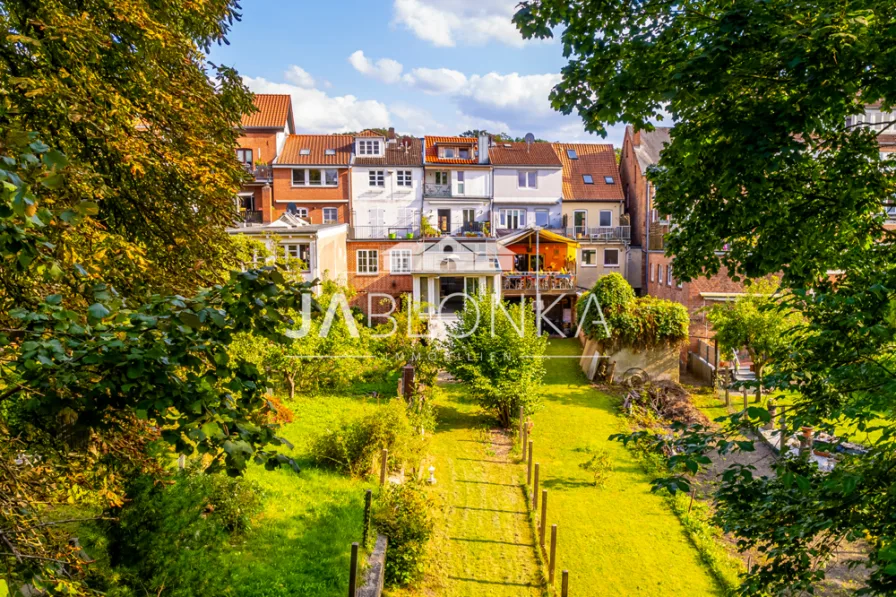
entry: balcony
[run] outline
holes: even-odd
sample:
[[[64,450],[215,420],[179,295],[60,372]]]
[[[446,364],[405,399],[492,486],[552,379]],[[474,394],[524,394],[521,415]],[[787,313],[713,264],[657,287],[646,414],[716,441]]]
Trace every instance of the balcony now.
[[[350,239],[357,240],[402,239],[408,240],[421,238],[420,225],[394,226],[376,225],[378,226],[353,226],[350,231]]]
[[[434,250],[423,250],[412,256],[412,271],[416,273],[439,273],[449,275],[449,272],[468,273],[496,274],[501,271],[500,264],[497,255],[492,252],[486,251],[477,253],[469,252],[445,252]]]
[[[473,238],[489,236],[489,226],[488,222],[466,222],[459,226],[444,228],[440,228],[440,231],[443,236],[468,237]]]
[[[240,209],[235,218],[235,225],[240,228],[255,225],[263,224],[263,212],[259,210],[250,210]]]
[[[575,226],[570,228],[552,229],[547,230],[576,240],[591,242],[604,242],[609,243],[630,241],[631,235],[631,226],[602,227],[595,227]]]
[[[538,293],[551,294],[562,294],[576,289],[576,273],[539,272],[517,271],[502,273],[502,290],[504,295],[509,296],[529,295]]]
[[[256,165],[243,163],[243,166],[248,173],[253,176],[255,182],[261,183],[266,182],[270,182],[274,179],[272,173],[273,171],[271,166],[263,165]]]
[[[452,195],[451,190],[451,186],[446,184],[424,183],[424,197],[450,198]]]

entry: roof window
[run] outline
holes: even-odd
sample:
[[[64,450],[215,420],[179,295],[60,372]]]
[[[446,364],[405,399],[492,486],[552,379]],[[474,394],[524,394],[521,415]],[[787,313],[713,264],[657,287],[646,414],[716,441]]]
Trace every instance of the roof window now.
[[[576,150],[572,149],[568,149],[567,151],[567,155],[569,159],[573,159],[574,160],[578,159],[577,153]]]
[[[604,177],[605,183],[610,185],[615,184],[614,178],[611,176],[606,176]]]
[[[593,179],[592,175],[588,174],[584,174],[583,177],[583,182],[586,184],[593,184]]]
[[[325,151],[325,155],[331,156],[336,154],[336,150],[334,149],[326,149]]]
[[[302,148],[299,153],[301,154],[299,155],[310,155],[310,149],[308,148]]]

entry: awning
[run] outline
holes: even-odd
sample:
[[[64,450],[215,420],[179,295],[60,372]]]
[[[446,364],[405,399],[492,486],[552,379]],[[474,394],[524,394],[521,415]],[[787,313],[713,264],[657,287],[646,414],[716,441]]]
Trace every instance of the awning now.
[[[576,259],[576,250],[579,246],[578,242],[564,236],[547,230],[530,228],[505,237],[498,241],[500,245],[508,247],[524,244],[529,245],[535,245],[537,242],[543,244],[564,244],[567,248],[567,257],[570,259]]]

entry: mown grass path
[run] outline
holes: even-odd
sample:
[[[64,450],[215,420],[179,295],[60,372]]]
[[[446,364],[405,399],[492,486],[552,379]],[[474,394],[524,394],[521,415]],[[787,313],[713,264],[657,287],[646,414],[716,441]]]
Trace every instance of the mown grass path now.
[[[616,410],[616,399],[593,389],[579,368],[577,356],[582,350],[576,340],[551,341],[548,352],[547,370],[544,408],[534,416],[535,428],[533,433],[535,461],[540,462],[544,489],[549,491],[548,524],[559,524],[558,569],[570,570],[570,595],[598,596],[679,596],[698,597],[723,594],[686,535],[677,517],[669,510],[661,496],[651,493],[649,477],[630,453],[621,444],[607,440],[611,434],[623,431],[623,424]],[[589,459],[588,450],[605,449],[614,461],[614,468],[604,488],[594,488],[590,475],[578,466]]]
[[[521,467],[509,460],[510,437],[489,430],[492,420],[480,414],[461,384],[448,384],[445,388],[446,397],[437,403],[438,428],[431,441],[430,450],[437,477],[434,496],[438,514],[436,532],[430,546],[431,561],[425,582],[414,591],[392,594],[415,595],[438,595],[442,597],[510,597],[543,595],[542,582],[535,554],[535,540],[530,527],[524,498],[520,486]]]

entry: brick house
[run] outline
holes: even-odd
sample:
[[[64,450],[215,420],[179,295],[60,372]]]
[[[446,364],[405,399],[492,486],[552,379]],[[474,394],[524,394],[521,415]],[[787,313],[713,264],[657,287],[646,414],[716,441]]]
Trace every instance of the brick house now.
[[[272,201],[272,184],[273,180],[271,165],[279,154],[287,137],[295,131],[290,96],[274,94],[256,94],[253,101],[258,111],[242,116],[240,132],[237,142],[237,158],[253,177],[251,181],[243,185],[237,196],[237,207],[240,222],[246,224],[271,222],[263,217],[263,205]]]
[[[352,152],[352,137],[348,135],[290,135],[286,139],[282,150],[273,164],[273,202],[263,205],[265,222],[274,221],[287,211],[311,224],[349,224],[351,188],[350,168]]]

